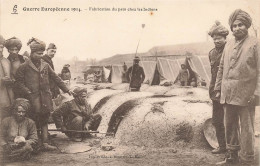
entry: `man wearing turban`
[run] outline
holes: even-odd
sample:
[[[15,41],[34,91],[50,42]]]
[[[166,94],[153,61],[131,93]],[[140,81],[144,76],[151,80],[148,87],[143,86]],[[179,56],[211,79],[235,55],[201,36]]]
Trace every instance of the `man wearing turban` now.
[[[92,111],[91,106],[87,103],[86,99],[87,95],[87,89],[78,87],[73,90],[74,94],[74,99],[70,101],[64,103],[56,110],[54,112],[52,116],[54,121],[57,128],[61,128],[62,131],[69,137],[74,141],[81,141],[82,139],[82,135],[78,133],[68,132],[65,131],[70,130],[80,130],[80,131],[84,130],[88,131],[89,130],[97,130],[98,127],[102,118],[99,114],[94,114]]]
[[[7,59],[10,61],[11,67],[11,73],[12,81],[15,82],[14,77],[17,70],[20,65],[25,62],[25,61],[22,55],[19,54],[19,52],[22,46],[22,42],[17,38],[16,37],[12,37],[12,38],[6,40],[5,45],[9,53],[9,55]],[[25,97],[20,94],[19,95],[18,91],[15,86],[13,86],[13,90],[15,98],[21,97]]]
[[[5,44],[5,40],[0,34],[0,121],[5,117],[9,115],[8,109],[11,105],[14,99],[14,95],[11,86],[13,82],[11,78],[11,66],[9,60],[4,57],[3,56],[3,51]]]
[[[31,102],[32,106],[32,110],[30,113],[31,118],[35,121],[37,126],[41,131],[41,138],[44,151],[45,150],[53,150],[57,148],[48,144],[48,119],[53,109],[53,105],[51,93],[50,88],[50,79],[57,84],[59,88],[63,90],[63,92],[68,93],[72,93],[70,91],[52,69],[42,58],[46,46],[45,43],[33,37],[28,43],[31,50],[30,59],[24,63],[18,68],[15,78],[17,83],[16,84],[18,88],[25,97]]]
[[[1,124],[0,137],[0,146],[3,157],[4,161],[7,161],[12,160],[10,161],[28,160],[31,156],[31,154],[33,150],[36,146],[38,139],[36,126],[34,121],[26,117],[25,116],[27,112],[28,112],[30,108],[30,104],[28,100],[21,98],[17,98],[14,102],[11,109],[12,113],[13,113],[11,117],[8,117],[3,120]]]
[[[47,54],[42,57],[43,60],[48,63],[53,70],[54,71],[55,71],[54,66],[52,59],[53,59],[56,53],[57,49],[56,45],[54,43],[50,43],[47,49]],[[52,93],[52,97],[53,99],[57,98],[57,97],[60,93],[58,86],[54,83],[56,82],[51,81],[50,84],[51,91]]]
[[[255,106],[259,103],[260,85],[260,48],[259,41],[254,37],[248,35],[248,29],[251,25],[252,20],[248,13],[237,8],[231,15],[229,19],[229,24],[235,38],[228,41],[224,49],[219,68],[215,85],[216,97],[220,97],[220,103],[224,104],[225,118],[226,147],[228,151],[225,160],[217,164],[235,163],[239,162],[244,163],[249,163],[254,161],[254,147],[255,143],[254,136],[254,122]]]
[[[217,149],[212,150],[212,154],[217,154],[226,152],[225,132],[224,123],[224,111],[223,107],[220,103],[219,98],[214,97],[216,96],[214,89],[214,85],[215,86],[218,69],[222,55],[226,42],[226,37],[229,33],[228,29],[223,26],[219,21],[216,21],[215,23],[210,30],[208,34],[211,36],[214,42],[215,46],[215,48],[210,51],[209,54],[209,59],[211,67],[211,79],[209,87],[209,94],[213,104],[212,115],[212,123],[214,126],[216,130],[216,134],[219,146]]]

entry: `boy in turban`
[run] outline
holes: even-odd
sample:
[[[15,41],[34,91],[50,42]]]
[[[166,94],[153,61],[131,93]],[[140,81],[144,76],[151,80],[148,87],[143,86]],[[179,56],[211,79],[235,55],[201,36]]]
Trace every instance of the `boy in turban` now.
[[[221,165],[240,162],[249,164],[254,161],[254,147],[255,143],[254,136],[254,119],[256,102],[259,101],[260,87],[260,46],[258,40],[254,37],[248,35],[248,28],[251,26],[252,20],[248,13],[237,8],[231,15],[229,19],[229,24],[235,38],[228,41],[224,49],[219,68],[215,85],[216,97],[220,97],[220,103],[224,104],[225,118],[226,147],[228,151],[225,160],[217,164]]]
[[[13,83],[12,79],[11,78],[11,66],[9,60],[4,57],[3,56],[3,51],[5,44],[5,40],[0,34],[0,121],[5,117],[9,115],[8,109],[11,105],[14,99],[14,95],[11,86]]]
[[[216,130],[216,134],[219,146],[217,149],[212,150],[212,154],[217,154],[226,152],[225,132],[224,123],[224,111],[223,107],[220,103],[218,98],[216,98],[216,95],[214,89],[217,75],[218,69],[222,55],[226,42],[226,37],[229,33],[228,29],[221,25],[219,21],[216,21],[215,23],[210,30],[208,34],[211,36],[214,42],[215,46],[215,48],[210,51],[209,54],[209,59],[211,67],[211,79],[209,87],[209,94],[213,104],[212,123],[214,126]]]
[[[28,112],[30,108],[30,104],[28,100],[21,98],[19,98],[15,100],[11,109],[13,115],[4,119],[1,124],[0,137],[0,141],[2,156],[4,160],[8,161],[13,160],[11,161],[24,160],[28,160],[31,156],[33,149],[37,143],[38,138],[37,135],[37,130],[34,121],[26,117],[25,116],[27,112]]]
[[[45,43],[33,37],[28,43],[31,50],[30,59],[21,65],[18,69],[16,75],[16,80],[18,88],[31,103],[32,105],[32,110],[30,113],[31,118],[36,122],[36,126],[41,130],[41,139],[44,150],[54,150],[57,148],[48,144],[48,119],[53,109],[52,95],[50,89],[50,79],[57,84],[59,88],[63,90],[63,92],[71,94],[71,91],[66,87],[64,83],[56,74],[52,69],[42,58],[46,46]]]
[[[68,130],[97,130],[98,127],[102,118],[99,114],[93,114],[91,107],[87,102],[86,100],[87,94],[87,89],[78,87],[73,90],[74,94],[74,99],[70,101],[64,103],[56,110],[54,112],[52,116],[54,121],[57,128],[61,128],[62,131],[66,133],[66,135],[72,139],[74,141],[81,141],[83,136],[79,133],[70,133],[66,132],[68,128]]]

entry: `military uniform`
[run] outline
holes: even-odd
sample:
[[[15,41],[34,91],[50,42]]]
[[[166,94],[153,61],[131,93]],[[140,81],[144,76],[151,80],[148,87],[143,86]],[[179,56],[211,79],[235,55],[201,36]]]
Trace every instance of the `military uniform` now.
[[[209,87],[209,95],[211,99],[213,104],[212,119],[212,124],[215,126],[217,139],[218,140],[219,148],[225,149],[226,147],[225,136],[224,117],[224,110],[222,105],[220,104],[219,99],[220,98],[216,98],[216,93],[214,90],[217,74],[219,66],[223,51],[224,47],[223,45],[221,48],[216,48],[212,49],[209,53],[209,59],[211,67],[211,79]]]
[[[145,75],[143,67],[142,67],[138,65],[134,65],[130,67],[127,72],[126,75],[130,83],[130,88],[136,90],[134,91],[139,91],[142,83],[143,83],[144,79],[145,79]]]
[[[54,99],[57,98],[57,97],[60,93],[60,91],[58,87],[55,83],[54,81],[50,80],[50,89],[52,94],[52,98]],[[55,71],[52,59],[47,55],[44,55],[42,58],[43,60],[49,64],[53,71]]]

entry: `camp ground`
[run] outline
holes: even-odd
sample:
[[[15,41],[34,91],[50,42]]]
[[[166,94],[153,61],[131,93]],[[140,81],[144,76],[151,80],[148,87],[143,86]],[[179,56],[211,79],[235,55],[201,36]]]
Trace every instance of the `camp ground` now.
[[[146,76],[144,82],[145,84],[154,85],[159,85],[161,82],[166,80],[171,82],[174,83],[178,75],[181,68],[181,64],[185,64],[187,67],[189,71],[190,80],[194,77],[197,81],[198,84],[203,81],[204,81],[209,85],[210,80],[211,76],[210,69],[210,65],[207,56],[180,56],[177,58],[172,58],[170,59],[166,56],[162,57],[162,56],[155,59],[150,60],[146,60],[140,61],[140,66],[142,66],[144,70]],[[109,79],[111,83],[122,83],[123,65],[112,65],[111,68]],[[127,67],[131,67],[132,63],[128,61],[129,62],[125,62],[127,66]]]

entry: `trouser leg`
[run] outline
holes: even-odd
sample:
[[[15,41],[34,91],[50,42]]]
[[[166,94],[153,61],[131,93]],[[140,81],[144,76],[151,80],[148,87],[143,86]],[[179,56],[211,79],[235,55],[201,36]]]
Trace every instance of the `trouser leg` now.
[[[42,142],[44,143],[48,143],[48,124],[43,124],[41,127],[41,134]]]
[[[69,130],[81,130],[79,131],[83,130],[83,118],[80,116],[75,117],[70,123],[67,123],[69,124],[65,127]],[[81,136],[81,134],[79,133],[68,133],[67,135],[70,137],[75,137],[80,138]]]
[[[241,159],[245,161],[253,161],[254,159],[254,145],[255,141],[254,132],[254,125],[255,111],[255,107],[249,106],[244,106],[246,107],[241,107],[239,114],[241,127],[240,146],[241,147],[240,154],[239,154]]]
[[[226,146],[227,150],[232,151],[236,153],[237,153],[240,148],[239,141],[240,132],[239,131],[239,110],[236,109],[238,109],[237,106],[226,104],[224,106],[225,119],[224,117],[225,126],[226,144]]]
[[[217,101],[212,100],[213,106],[212,120],[212,124],[213,124],[216,130],[216,136],[218,141],[219,147],[219,148],[224,149],[226,148],[225,134],[224,119],[224,112],[223,105],[222,105]]]

